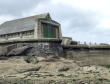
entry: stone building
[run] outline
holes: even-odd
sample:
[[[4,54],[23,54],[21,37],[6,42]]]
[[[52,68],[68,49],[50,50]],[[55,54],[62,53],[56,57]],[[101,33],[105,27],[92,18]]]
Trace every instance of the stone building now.
[[[12,40],[25,39],[60,39],[62,37],[60,25],[59,23],[51,19],[50,14],[48,13],[44,14],[42,14],[28,17],[14,20],[10,21],[8,21],[0,25],[0,41]]]
[[[62,51],[61,40],[62,38],[61,27],[59,23],[51,19],[50,14],[48,13],[44,14],[42,14],[28,17],[14,20],[10,21],[8,21],[0,25],[0,56],[8,56],[12,55],[13,56],[18,55],[22,55],[37,56],[41,56],[56,55],[60,54],[63,50]]]

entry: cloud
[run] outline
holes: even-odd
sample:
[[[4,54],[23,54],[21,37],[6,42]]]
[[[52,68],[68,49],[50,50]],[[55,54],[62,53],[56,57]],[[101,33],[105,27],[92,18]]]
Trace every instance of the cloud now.
[[[98,42],[98,43],[102,42],[106,42],[110,43],[110,38],[109,40],[110,34],[110,23],[109,25],[110,19],[110,12],[107,10],[110,10],[110,4],[109,6],[110,1],[108,0],[71,0],[71,2],[67,0],[21,0],[4,0],[0,1],[0,15],[2,15],[0,19],[0,22],[2,22],[6,20],[14,18],[30,16],[31,15],[35,15],[41,13],[45,13],[49,12],[51,14],[52,18],[60,23],[61,23],[63,36],[67,36],[71,37],[75,40],[85,42],[83,41],[90,42]]]
[[[28,15],[26,13],[24,14],[25,16],[41,13],[47,12],[51,12],[50,13],[53,19],[59,22],[60,24],[61,22],[63,36],[67,36],[71,37],[75,40],[81,41],[85,41],[90,42],[90,41],[94,42],[95,40],[93,39],[96,39],[97,41],[95,42],[99,42],[96,38],[99,37],[98,33],[94,31],[99,31],[98,28],[98,27],[100,23],[100,17],[98,17],[98,13],[95,12],[91,10],[89,11],[90,10],[85,11],[80,9],[80,8],[73,7],[69,5],[58,3],[60,4],[56,3],[58,4],[55,3],[55,4],[51,2],[49,3],[47,4],[49,5],[41,4],[37,6],[32,10],[28,12]],[[101,33],[103,33],[102,31]]]
[[[4,23],[3,22],[11,20],[15,18],[14,16],[5,15],[1,15],[3,16],[0,16],[0,24]]]
[[[39,3],[43,1],[44,2],[47,0],[0,0],[0,15],[7,15],[20,16],[22,15],[22,12],[26,12],[26,11],[31,9],[38,5]],[[48,0],[48,1],[49,1],[50,0]]]

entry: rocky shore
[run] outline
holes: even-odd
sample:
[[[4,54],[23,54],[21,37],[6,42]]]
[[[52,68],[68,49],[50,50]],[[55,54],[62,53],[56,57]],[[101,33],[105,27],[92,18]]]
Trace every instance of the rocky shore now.
[[[108,66],[100,66],[92,65],[84,66],[80,66],[76,60],[66,59],[62,57],[55,57],[51,56],[47,57],[36,57],[36,56],[27,61],[26,57],[24,56],[19,57],[19,56],[17,57],[13,57],[6,59],[4,59],[0,60],[0,84],[110,84],[110,67]]]

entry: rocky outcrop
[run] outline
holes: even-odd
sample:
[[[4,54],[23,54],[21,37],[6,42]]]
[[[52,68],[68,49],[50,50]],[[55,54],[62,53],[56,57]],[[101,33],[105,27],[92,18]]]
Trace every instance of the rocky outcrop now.
[[[25,55],[27,50],[31,49],[33,47],[27,46],[23,46],[21,47],[12,49],[7,55],[8,56],[14,56]]]
[[[86,66],[80,67],[74,60],[70,60],[59,57],[58,60],[51,62],[53,61],[44,61],[47,60],[52,60],[49,58],[54,58],[52,57],[47,58],[45,57],[38,57],[39,62],[35,64],[25,62],[23,58],[24,57],[17,58],[13,57],[6,60],[1,60],[0,63],[0,84],[110,84],[110,71],[109,67],[107,68],[106,68],[102,66],[94,66],[96,65]]]

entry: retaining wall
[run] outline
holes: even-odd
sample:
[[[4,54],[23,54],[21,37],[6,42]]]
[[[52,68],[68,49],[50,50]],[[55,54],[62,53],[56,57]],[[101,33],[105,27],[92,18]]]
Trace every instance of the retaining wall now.
[[[14,42],[9,43],[5,43],[4,45],[3,42],[0,46],[0,48],[2,52],[0,52],[0,55],[11,56],[18,56],[22,55],[31,56],[47,56],[51,55],[55,56],[59,56],[63,53],[63,49],[61,45],[61,41],[59,41],[55,40],[57,41],[52,40],[54,41],[50,40],[51,41],[47,40],[40,40],[38,41],[29,41],[23,42],[25,41],[21,42],[16,42],[12,43]]]
[[[67,58],[73,59],[77,61],[78,62],[80,63],[78,64],[85,65],[91,65],[91,64],[95,65],[93,64],[98,65],[110,65],[110,49],[84,49],[78,48],[80,49],[64,49],[65,55]]]

